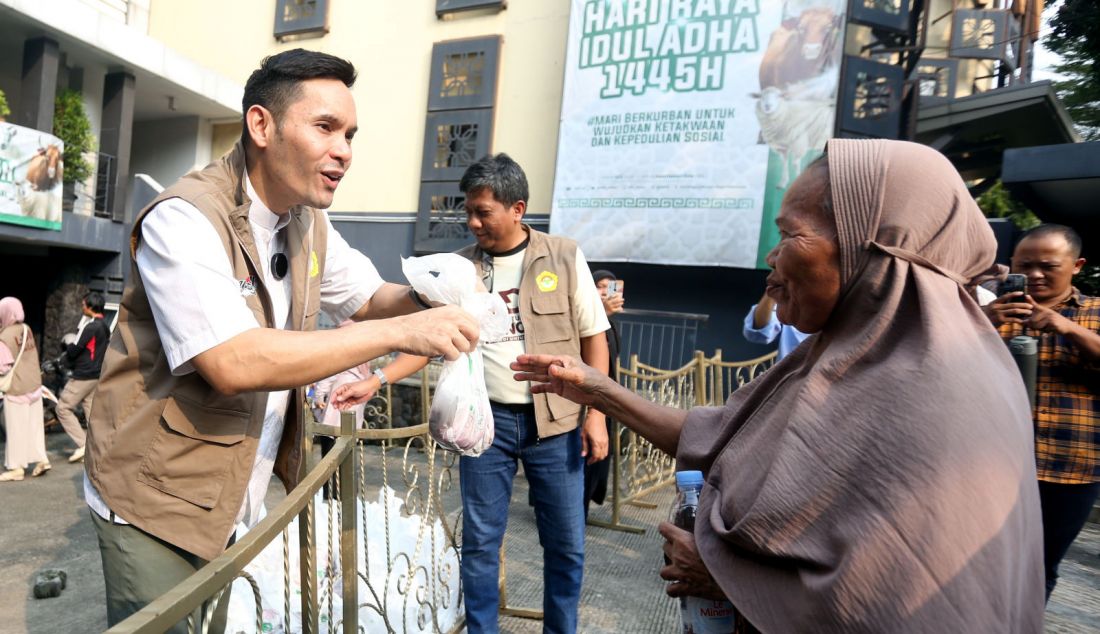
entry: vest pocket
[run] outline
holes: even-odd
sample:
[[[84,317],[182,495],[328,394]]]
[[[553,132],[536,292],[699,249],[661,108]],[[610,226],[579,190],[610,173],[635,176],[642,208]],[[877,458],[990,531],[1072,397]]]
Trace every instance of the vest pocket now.
[[[535,319],[536,323],[526,324],[527,328],[526,337],[538,344],[543,344],[555,342],[565,342],[562,346],[554,348],[539,347],[538,354],[573,354],[573,347],[571,343],[573,332],[568,314],[569,310],[569,298],[562,293],[548,293],[536,295],[531,299],[531,307],[535,315],[547,318],[543,319]]]
[[[562,292],[533,295],[531,306],[537,318],[536,323],[528,326],[525,335],[528,340],[528,352],[539,354],[566,355],[579,355],[579,347],[575,337],[569,305],[569,297]],[[556,395],[546,395],[550,417],[554,422],[575,419],[582,407]]]
[[[531,297],[531,302],[532,308],[535,313],[541,315],[560,314],[567,313],[569,306],[569,299],[565,294],[560,292],[546,293],[540,293]]]
[[[555,421],[560,421],[568,419],[575,419],[579,414],[582,408],[581,406],[555,394],[547,394],[547,402],[550,413],[551,419]]]
[[[184,400],[169,398],[160,421],[160,428],[147,449],[139,470],[138,480],[158,490],[206,509],[212,509],[217,502],[239,451],[234,447],[245,438],[249,420],[248,413],[229,410],[212,409]]]

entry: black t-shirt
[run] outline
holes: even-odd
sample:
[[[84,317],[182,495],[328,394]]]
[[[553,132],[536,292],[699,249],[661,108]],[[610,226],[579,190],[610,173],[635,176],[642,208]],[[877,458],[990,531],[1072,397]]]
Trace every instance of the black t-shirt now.
[[[109,328],[102,318],[97,316],[90,322],[86,324],[78,341],[74,344],[69,344],[66,350],[67,359],[73,363],[73,379],[82,380],[99,379],[104,356],[107,349],[110,337]]]

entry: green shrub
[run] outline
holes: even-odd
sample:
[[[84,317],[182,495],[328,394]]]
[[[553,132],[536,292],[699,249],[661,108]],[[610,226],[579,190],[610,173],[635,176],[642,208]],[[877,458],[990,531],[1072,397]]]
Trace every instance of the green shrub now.
[[[11,113],[4,91],[0,88],[0,119],[3,119],[10,115]]]
[[[95,139],[92,133],[91,126],[84,109],[81,93],[74,90],[64,90],[57,95],[55,102],[53,134],[64,142],[64,183],[82,182],[92,174],[92,167],[84,157],[85,153],[93,150],[95,146]]]
[[[987,218],[1005,218],[1009,220],[1021,231],[1025,231],[1039,225],[1041,221],[1030,209],[1014,198],[999,179],[994,185],[976,199],[977,204]]]

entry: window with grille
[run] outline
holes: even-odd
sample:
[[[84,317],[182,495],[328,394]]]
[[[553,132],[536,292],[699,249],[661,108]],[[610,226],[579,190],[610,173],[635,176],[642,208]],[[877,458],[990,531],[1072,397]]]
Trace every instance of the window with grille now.
[[[491,9],[502,10],[506,8],[507,4],[506,0],[436,0],[436,9],[437,17],[441,18],[446,15],[463,11],[479,9]]]
[[[289,36],[311,34],[323,34],[328,32],[328,0],[276,0],[276,6],[274,28],[274,38],[281,39]]]
[[[421,171],[421,190],[413,249],[418,253],[453,251],[470,243],[472,238],[465,224],[464,197],[458,187],[460,179],[467,168],[490,151],[491,146],[501,38],[496,36],[436,43],[433,47]]]
[[[884,138],[897,138],[900,123],[902,96],[905,77],[902,67],[851,56],[846,56],[837,103],[841,136]]]

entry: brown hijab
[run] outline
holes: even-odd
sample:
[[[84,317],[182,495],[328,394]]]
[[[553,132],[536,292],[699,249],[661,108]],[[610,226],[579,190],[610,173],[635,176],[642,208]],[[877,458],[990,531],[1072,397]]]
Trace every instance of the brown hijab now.
[[[992,265],[995,249],[993,234],[955,170],[942,155],[922,145],[881,140],[830,140],[827,149],[841,260],[841,297],[825,328],[764,375],[732,395],[724,408],[697,408],[690,413],[679,441],[679,468],[703,470],[707,475],[694,536],[705,564],[736,607],[762,632],[1041,632],[1044,594],[1040,515],[1034,463],[1031,419],[1021,379],[1004,344],[963,286]]]

